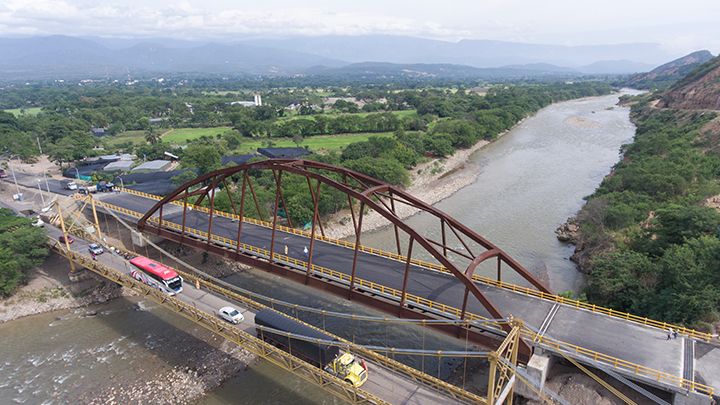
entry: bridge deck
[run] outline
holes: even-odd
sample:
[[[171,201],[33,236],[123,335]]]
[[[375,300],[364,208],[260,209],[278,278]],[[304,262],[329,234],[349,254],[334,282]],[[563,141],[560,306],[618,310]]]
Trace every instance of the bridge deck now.
[[[361,389],[391,404],[400,404],[411,403],[429,405],[440,403],[461,405],[467,403],[423,384],[403,374],[374,362],[369,359],[365,359],[369,364],[370,378],[362,385]],[[191,285],[185,284],[183,292],[173,297],[209,314],[214,314],[217,309],[227,306],[234,306],[244,315],[245,321],[235,326],[250,335],[255,336],[254,319],[257,310],[248,307],[206,290],[202,289],[198,290]],[[119,272],[129,276],[129,266],[123,258],[108,252],[101,255],[96,256],[97,261]],[[79,237],[74,237],[74,243],[70,246],[72,251],[88,255],[87,242]],[[55,240],[63,233],[58,228],[48,227],[50,237]]]
[[[545,323],[544,334],[554,339],[673,376],[681,377],[689,370],[684,369],[684,336],[667,342],[665,332],[659,329],[585,310],[555,303],[550,301],[479,283],[480,288],[503,314],[523,319],[526,323],[538,329]],[[411,272],[407,288],[408,293],[461,309],[465,291],[464,286],[453,276],[411,265]],[[356,277],[402,291],[405,263],[385,257],[359,251]],[[315,240],[313,252],[313,264],[348,274],[352,271],[354,250],[334,244]],[[720,348],[714,345],[702,344],[704,355],[695,359],[695,381],[714,387],[720,387],[720,378],[715,361],[720,355]],[[156,200],[126,193],[104,195],[99,197],[103,202],[143,214],[151,209]],[[243,222],[241,243],[265,249],[270,248],[272,230],[266,227]],[[306,260],[302,248],[309,245],[309,239],[301,235],[277,232],[275,252],[283,252],[284,244],[289,247],[288,256],[300,260]],[[233,240],[237,239],[237,223],[226,217],[213,217],[212,234]],[[208,213],[196,210],[187,212],[186,227],[208,232]],[[164,206],[162,220],[182,224],[182,207],[170,204]],[[481,316],[490,317],[483,306],[475,300],[469,300],[467,311]],[[558,304],[558,310],[552,310]]]

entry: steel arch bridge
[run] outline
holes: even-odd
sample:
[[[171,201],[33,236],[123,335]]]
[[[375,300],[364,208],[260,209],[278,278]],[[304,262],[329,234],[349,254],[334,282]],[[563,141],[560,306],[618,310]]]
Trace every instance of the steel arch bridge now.
[[[411,305],[407,301],[407,286],[417,268],[417,260],[412,258],[416,244],[439,265],[451,273],[465,287],[460,318],[465,319],[469,300],[477,300],[495,320],[506,318],[478,287],[472,278],[479,265],[496,258],[498,281],[504,268],[510,269],[540,291],[553,294],[544,284],[504,252],[448,215],[398,188],[352,170],[310,160],[270,159],[214,171],[186,183],[161,200],[138,221],[137,229],[219,255],[362,304],[395,316],[417,319],[440,319],[429,312]],[[369,209],[377,213],[394,229],[396,253],[391,257],[404,263],[400,298],[392,300],[380,294],[374,294],[358,287],[357,281],[363,274],[363,269],[358,266],[358,256],[361,249],[362,223]],[[316,249],[316,241],[324,239],[325,230],[318,211],[320,203],[334,190],[347,197],[355,238],[348,282],[344,283],[314,273],[313,254]],[[262,207],[257,198],[258,176],[271,172],[275,204],[269,204],[271,231],[268,256],[262,257],[240,248],[243,237],[243,220],[235,221],[237,227],[235,244],[212,243],[217,239],[213,234],[213,218],[217,217],[215,202],[225,192],[236,216],[242,219],[248,204],[252,204],[263,222]],[[283,242],[278,241],[280,211],[288,212],[282,185],[284,176],[293,176],[307,184],[313,210],[306,263],[299,269],[280,259]],[[497,347],[504,337],[460,325],[441,325],[433,327],[442,332],[487,347]],[[398,215],[398,209],[404,205],[433,216],[437,225],[421,232],[404,223]],[[188,214],[205,200],[209,208],[206,237],[197,237],[188,226]],[[177,210],[178,206],[182,207],[182,224],[178,226],[164,226],[163,213],[165,207],[166,217],[170,208]],[[526,361],[533,350],[524,340],[519,349],[521,358]],[[230,188],[231,184],[238,189],[240,200],[236,202]],[[507,334],[512,329],[506,322],[502,328]],[[288,215],[289,227],[293,225]]]

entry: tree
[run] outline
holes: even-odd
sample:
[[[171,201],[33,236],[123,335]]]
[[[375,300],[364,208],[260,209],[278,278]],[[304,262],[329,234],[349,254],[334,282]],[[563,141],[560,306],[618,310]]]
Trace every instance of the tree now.
[[[162,141],[159,135],[155,130],[156,129],[152,128],[152,127],[145,131],[145,137],[146,141],[152,145],[154,145]]]
[[[62,163],[82,159],[89,156],[96,143],[96,139],[87,132],[72,132],[72,133],[53,144],[48,144],[48,155],[51,161],[57,162],[62,169]]]
[[[137,124],[138,128],[142,130],[147,130],[151,128],[151,124],[149,118],[145,117],[142,117],[138,119]]]
[[[303,138],[301,134],[297,133],[293,135],[293,142],[297,145],[295,146],[300,147],[300,144],[303,142]]]
[[[231,150],[237,149],[242,143],[242,139],[240,134],[234,131],[227,131],[222,134],[222,139],[226,141],[228,146],[228,149]]]
[[[112,182],[112,181],[115,177],[116,176],[112,173],[108,172],[104,172],[100,171],[102,172],[93,172],[92,171],[91,176],[93,183],[98,183],[103,181],[108,182]]]
[[[174,176],[170,179],[173,184],[178,187],[182,186],[184,184],[197,178],[197,174],[194,172],[190,170],[186,170],[175,176]]]
[[[182,168],[197,168],[200,172],[201,175],[207,174],[220,166],[221,160],[221,155],[215,147],[210,145],[192,144],[185,149],[181,163]]]
[[[120,122],[115,122],[110,125],[108,129],[108,133],[111,135],[117,135],[125,131],[125,129],[124,125]]]
[[[401,186],[409,184],[409,175],[405,167],[396,160],[381,158],[364,157],[359,159],[343,162],[343,165],[349,169],[356,171],[392,185]]]
[[[715,209],[704,206],[684,206],[672,204],[665,208],[656,210],[655,214],[656,218],[650,221],[653,226],[646,229],[646,234],[632,245],[638,250],[654,256],[661,256],[664,250],[673,245],[681,245],[692,239],[707,235],[716,237],[720,230],[720,214]]]
[[[42,263],[49,252],[45,244],[47,240],[42,228],[33,227],[30,220],[17,216],[10,210],[6,208],[0,208],[0,295],[9,296],[20,285],[27,281],[27,273],[29,269]]]

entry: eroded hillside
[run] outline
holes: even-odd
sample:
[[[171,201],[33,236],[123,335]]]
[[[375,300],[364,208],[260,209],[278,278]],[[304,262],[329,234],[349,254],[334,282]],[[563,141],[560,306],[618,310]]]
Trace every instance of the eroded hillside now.
[[[711,110],[720,110],[720,57],[716,57],[711,60],[700,65],[694,69],[683,78],[670,87],[657,105],[657,107],[673,108],[689,110],[696,110],[700,109]]]

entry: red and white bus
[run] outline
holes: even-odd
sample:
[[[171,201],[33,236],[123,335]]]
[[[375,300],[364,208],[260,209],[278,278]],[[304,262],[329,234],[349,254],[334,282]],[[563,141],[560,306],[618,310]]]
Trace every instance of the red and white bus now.
[[[136,268],[131,271],[131,276],[144,283],[160,290],[170,295],[174,295],[182,291],[182,278],[173,270],[167,267],[157,263],[145,257],[139,256],[128,261]]]

